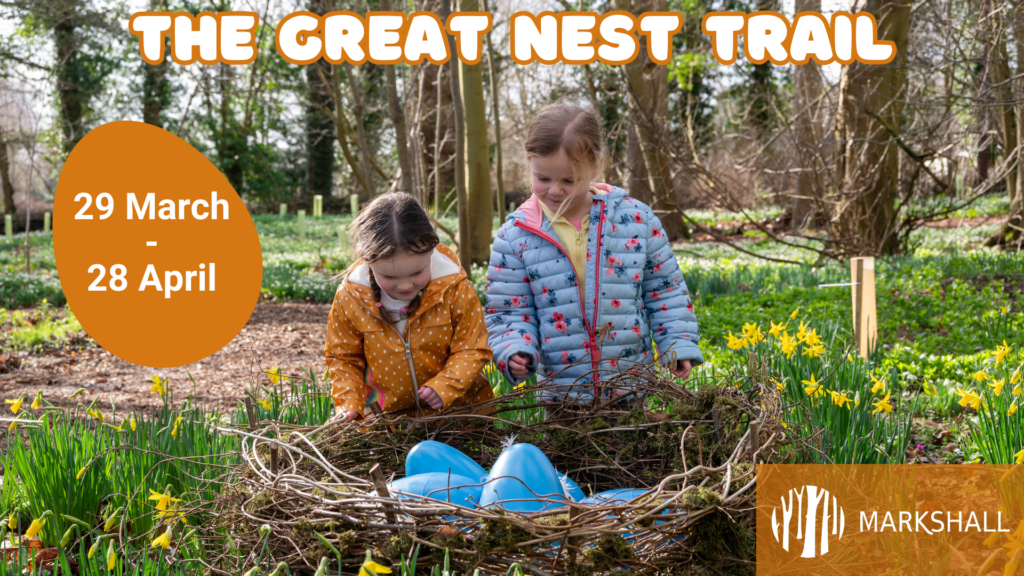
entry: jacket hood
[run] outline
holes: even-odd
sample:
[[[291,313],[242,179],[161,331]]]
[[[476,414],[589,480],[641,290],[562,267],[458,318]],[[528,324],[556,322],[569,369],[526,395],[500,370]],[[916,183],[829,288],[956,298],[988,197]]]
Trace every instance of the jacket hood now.
[[[451,248],[443,244],[438,244],[431,255],[431,279],[424,291],[417,314],[431,305],[435,300],[440,298],[446,290],[468,276],[460,264],[457,256]],[[360,258],[350,267],[340,288],[345,290],[354,297],[363,301],[370,310],[372,314],[379,317],[379,313],[374,305],[374,300],[369,278],[369,265]]]
[[[523,204],[519,206],[518,210],[510,216],[519,218],[531,227],[540,228],[544,217],[542,208],[536,195],[532,194]],[[597,195],[594,201],[603,201],[607,203],[609,209],[614,208],[621,199],[627,196],[627,192],[623,189],[619,187],[603,185],[598,188],[607,190],[605,194]]]

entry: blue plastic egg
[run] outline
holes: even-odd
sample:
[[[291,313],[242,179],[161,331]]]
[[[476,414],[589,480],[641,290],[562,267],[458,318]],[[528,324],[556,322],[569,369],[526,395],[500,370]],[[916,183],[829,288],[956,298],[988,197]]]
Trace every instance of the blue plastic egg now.
[[[579,502],[585,498],[586,496],[582,489],[572,480],[566,475],[560,472],[556,472],[562,481],[565,494],[575,502]]]
[[[466,477],[445,472],[434,472],[407,477],[395,481],[388,486],[389,491],[398,491],[431,498],[474,509],[479,502],[482,488],[480,480],[471,479]]]
[[[565,493],[558,474],[548,459],[541,450],[531,444],[516,444],[503,451],[492,468],[481,496],[480,507],[494,506],[521,513],[531,513],[564,507]]]
[[[649,490],[639,489],[615,489],[599,493],[589,497],[580,500],[580,504],[599,505],[608,505],[625,504],[643,494],[647,493]]]
[[[435,472],[450,474],[478,480],[486,476],[487,472],[477,463],[460,451],[437,441],[428,440],[419,443],[411,449],[407,455],[405,467],[406,471],[406,477]]]

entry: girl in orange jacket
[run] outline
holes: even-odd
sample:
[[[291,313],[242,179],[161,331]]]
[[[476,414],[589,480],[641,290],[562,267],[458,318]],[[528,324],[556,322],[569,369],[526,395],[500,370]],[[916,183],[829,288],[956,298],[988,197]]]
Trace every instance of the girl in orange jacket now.
[[[423,208],[408,194],[394,193],[381,196],[365,207],[353,224],[355,250],[359,259],[350,267],[337,291],[328,320],[325,356],[331,379],[337,419],[359,419],[370,402],[376,402],[384,412],[415,409],[419,412],[433,412],[454,404],[482,402],[495,397],[482,371],[492,357],[482,306],[455,253],[441,244]]]

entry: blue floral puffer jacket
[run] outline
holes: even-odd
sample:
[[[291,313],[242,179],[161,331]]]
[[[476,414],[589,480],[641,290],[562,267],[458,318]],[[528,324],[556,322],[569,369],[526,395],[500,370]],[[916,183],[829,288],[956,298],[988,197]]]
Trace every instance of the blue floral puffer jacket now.
[[[500,227],[493,245],[489,269],[485,311],[493,360],[509,381],[518,383],[508,371],[507,362],[516,353],[529,355],[542,378],[564,386],[548,393],[545,400],[555,402],[569,399],[582,402],[590,401],[603,371],[618,371],[652,359],[652,335],[662,360],[674,353],[677,360],[690,360],[693,366],[703,363],[697,323],[687,288],[662,226],[650,207],[627,196],[622,188],[610,187],[608,194],[594,194],[590,220],[586,270],[575,270],[542,211],[536,197],[532,196]],[[576,274],[586,274],[585,293],[581,299]]]

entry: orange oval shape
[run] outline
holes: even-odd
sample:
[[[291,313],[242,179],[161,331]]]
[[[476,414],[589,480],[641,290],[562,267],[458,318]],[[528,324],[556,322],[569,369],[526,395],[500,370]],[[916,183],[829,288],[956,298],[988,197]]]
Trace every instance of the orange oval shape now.
[[[87,333],[109,352],[129,362],[150,367],[174,367],[202,360],[231,341],[247,322],[258,300],[262,276],[262,253],[256,228],[242,200],[217,168],[191,145],[165,130],[141,122],[121,121],[99,126],[87,134],[72,151],[61,173],[54,200],[53,244],[60,281],[70,307]]]

